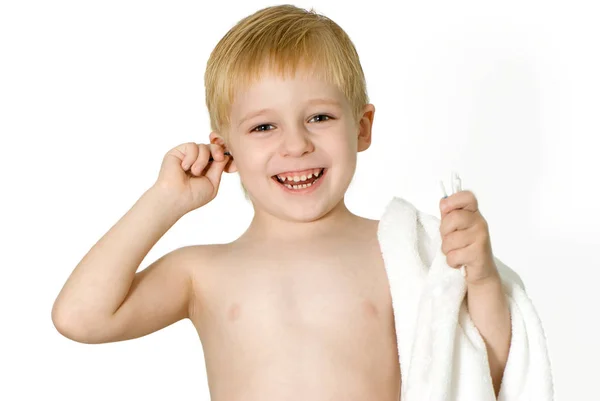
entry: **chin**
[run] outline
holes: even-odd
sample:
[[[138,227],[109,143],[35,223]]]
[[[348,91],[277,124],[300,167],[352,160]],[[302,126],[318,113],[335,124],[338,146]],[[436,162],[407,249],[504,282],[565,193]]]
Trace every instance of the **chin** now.
[[[310,206],[304,206],[301,210],[291,206],[287,208],[286,207],[276,206],[276,214],[279,218],[290,221],[301,222],[307,222],[305,223],[316,221],[320,219],[326,215],[336,206],[338,202],[328,204],[324,202],[319,202]]]
[[[313,200],[302,202],[291,202],[283,204],[274,201],[274,199],[267,200],[263,205],[267,208],[268,213],[282,220],[307,223],[319,220],[328,214],[338,206],[343,199],[343,193],[329,193]]]

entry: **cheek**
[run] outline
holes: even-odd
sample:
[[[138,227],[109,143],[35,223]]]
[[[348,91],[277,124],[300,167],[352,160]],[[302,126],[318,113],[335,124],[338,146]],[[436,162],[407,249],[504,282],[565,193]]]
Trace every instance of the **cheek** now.
[[[345,149],[344,155],[346,159],[346,161],[352,164],[355,164],[357,155],[358,147],[358,139],[349,127],[344,134],[340,136],[340,142],[338,145],[338,149]]]
[[[324,137],[324,143],[331,152],[339,153],[341,149],[344,154],[356,152],[358,140],[354,133],[353,129],[345,125],[326,133]]]
[[[240,174],[250,179],[251,179],[259,174],[264,174],[265,170],[266,163],[264,151],[262,153],[260,149],[255,149],[248,147],[242,150],[243,155],[236,159],[236,165]]]

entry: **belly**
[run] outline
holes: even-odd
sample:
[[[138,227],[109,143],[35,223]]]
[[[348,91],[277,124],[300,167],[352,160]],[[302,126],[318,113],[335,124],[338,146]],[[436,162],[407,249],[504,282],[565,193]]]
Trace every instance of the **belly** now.
[[[225,401],[316,400],[367,400],[398,401],[399,375],[395,358],[381,355],[381,351],[373,353],[379,355],[358,356],[355,349],[343,350],[339,344],[333,349],[316,340],[298,339],[292,342],[290,337],[286,343],[280,339],[275,343],[262,343],[261,346],[252,348],[242,346],[232,347],[225,352],[206,359],[211,401]]]
[[[392,308],[388,290],[384,285],[378,286],[376,281],[368,285],[354,277],[333,281],[325,280],[306,282],[296,277],[288,279],[281,277],[276,284],[264,285],[247,277],[244,286],[230,292],[219,302],[206,302],[195,322],[203,347],[212,401],[327,400],[331,399],[398,401],[400,375]]]

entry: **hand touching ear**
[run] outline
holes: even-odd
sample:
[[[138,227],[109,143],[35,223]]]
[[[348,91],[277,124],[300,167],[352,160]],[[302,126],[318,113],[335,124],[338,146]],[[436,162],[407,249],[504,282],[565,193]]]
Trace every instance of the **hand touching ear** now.
[[[209,140],[211,144],[219,145],[223,150],[223,154],[230,157],[224,169],[224,171],[228,173],[232,173],[237,171],[237,167],[232,153],[227,144],[227,143],[222,135],[214,131],[209,134]]]
[[[225,156],[223,150],[218,144],[198,144],[189,141],[172,149],[164,156],[157,182],[152,186],[155,188],[184,214],[203,206],[215,198],[217,194],[223,172],[230,160],[230,156]]]

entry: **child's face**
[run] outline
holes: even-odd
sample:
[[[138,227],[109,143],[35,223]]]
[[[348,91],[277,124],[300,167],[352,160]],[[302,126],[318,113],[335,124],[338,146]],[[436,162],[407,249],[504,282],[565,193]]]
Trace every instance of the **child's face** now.
[[[272,74],[264,74],[260,80],[246,91],[238,94],[232,105],[227,144],[234,158],[235,166],[254,205],[272,215],[287,219],[302,220],[311,220],[321,217],[341,201],[354,175],[358,151],[369,148],[374,109],[373,105],[368,105],[359,122],[354,120],[350,105],[343,94],[334,86],[318,80],[300,72],[292,79],[284,79]],[[325,172],[314,185],[300,192],[288,189],[276,180],[276,176],[309,175],[307,170],[325,168]]]

